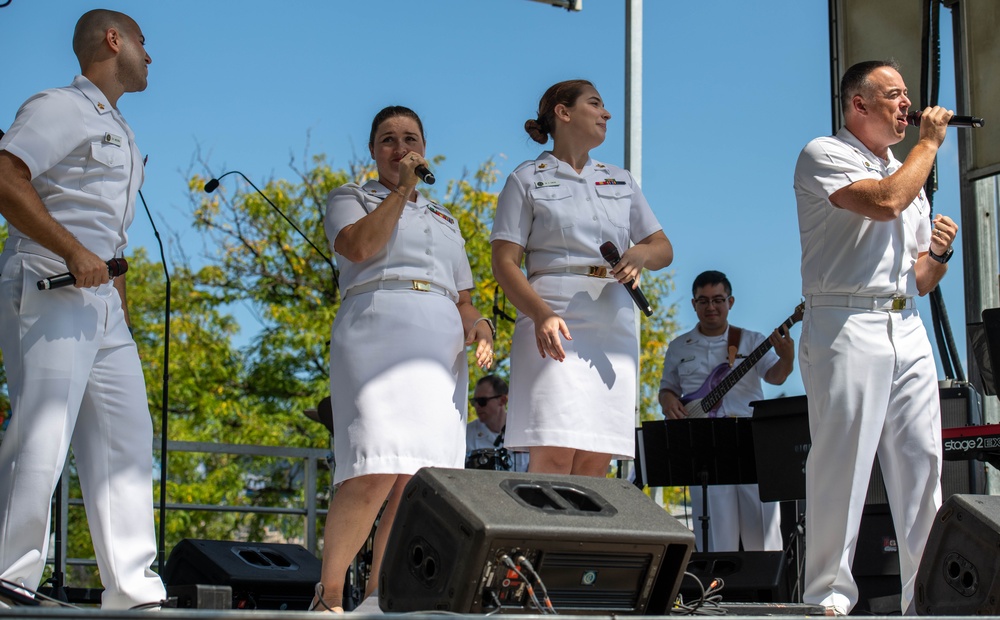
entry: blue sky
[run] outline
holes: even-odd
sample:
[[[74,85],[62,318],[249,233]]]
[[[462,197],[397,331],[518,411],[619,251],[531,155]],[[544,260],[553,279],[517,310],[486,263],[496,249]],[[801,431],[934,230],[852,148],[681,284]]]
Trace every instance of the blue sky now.
[[[624,162],[624,1],[586,0],[578,14],[525,0],[397,0],[262,2],[258,0],[171,0],[166,2],[49,0],[14,0],[0,11],[0,128],[8,127],[23,100],[41,89],[68,84],[79,69],[70,47],[73,26],[81,13],[100,6],[128,12],[143,28],[152,62],[147,91],[122,97],[119,104],[149,159],[144,193],[161,232],[176,232],[190,257],[201,252],[201,241],[187,223],[186,177],[202,171],[195,159],[199,150],[215,174],[238,168],[260,186],[271,178],[294,178],[288,161],[302,162],[303,153],[325,153],[337,168],[366,153],[370,117],[385,104],[407,104],[424,118],[429,154],[447,157],[435,170],[439,179],[456,178],[494,157],[504,178],[519,162],[536,157],[541,149],[521,129],[547,86],[559,80],[580,77],[593,80],[612,114],[607,140],[592,156],[618,165]],[[806,141],[831,132],[828,22],[826,0],[700,0],[696,2],[649,0],[644,3],[642,188],[675,248],[674,276],[681,328],[688,329],[697,321],[690,305],[690,281],[704,269],[724,270],[735,285],[732,323],[767,333],[785,319],[800,300],[799,245],[792,181],[794,162]],[[941,153],[936,211],[958,219],[957,139],[952,131]],[[965,355],[961,242],[943,287],[956,338]],[[949,10],[942,10],[942,105],[954,107]],[[132,227],[131,244],[157,252],[149,224],[141,212]],[[797,369],[782,388],[767,387],[766,396],[804,393]],[[918,306],[928,327],[930,314],[926,299]],[[255,330],[248,314],[245,331]],[[234,190],[235,176],[223,182]]]

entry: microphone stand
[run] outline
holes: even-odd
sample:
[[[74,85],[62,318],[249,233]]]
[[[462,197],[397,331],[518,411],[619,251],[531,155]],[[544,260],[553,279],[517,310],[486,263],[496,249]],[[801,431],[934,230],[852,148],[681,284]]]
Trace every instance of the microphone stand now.
[[[158,246],[165,278],[164,350],[163,355],[163,366],[161,408],[161,441],[159,511],[160,516],[158,538],[158,573],[163,574],[165,559],[166,482],[168,469],[167,454],[169,382],[169,354],[170,332],[171,302],[171,282],[161,238],[141,190],[138,193],[151,225]]]
[[[339,283],[338,272],[331,259],[321,250],[297,227],[295,223],[278,208],[265,193],[260,190],[245,174],[237,170],[231,170],[215,178],[210,179],[204,186],[205,193],[213,193],[223,178],[232,174],[237,174],[257,192],[299,235],[303,239],[318,253],[331,268],[335,289],[339,289]]]

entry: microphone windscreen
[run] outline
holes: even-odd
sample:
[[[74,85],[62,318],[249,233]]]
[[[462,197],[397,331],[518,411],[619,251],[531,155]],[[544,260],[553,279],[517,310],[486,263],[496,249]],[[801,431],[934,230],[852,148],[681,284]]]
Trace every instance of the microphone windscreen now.
[[[603,258],[608,262],[614,264],[620,260],[620,255],[615,245],[611,242],[607,241],[600,246],[600,250]]]
[[[218,179],[212,178],[205,184],[204,189],[205,193],[211,193],[216,190],[220,183]]]
[[[115,258],[108,261],[107,262],[109,270],[109,276],[114,277],[122,275],[128,271],[128,264],[126,258]]]
[[[415,172],[424,183],[431,185],[435,183],[436,179],[426,166],[420,165],[415,168]]]

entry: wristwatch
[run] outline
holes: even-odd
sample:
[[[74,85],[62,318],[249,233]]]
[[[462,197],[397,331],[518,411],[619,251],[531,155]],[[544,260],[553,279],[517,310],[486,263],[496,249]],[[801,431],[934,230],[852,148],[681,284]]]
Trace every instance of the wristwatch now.
[[[931,258],[936,261],[942,264],[946,264],[951,258],[954,252],[953,247],[949,247],[943,255],[938,255],[929,249],[928,253]]]

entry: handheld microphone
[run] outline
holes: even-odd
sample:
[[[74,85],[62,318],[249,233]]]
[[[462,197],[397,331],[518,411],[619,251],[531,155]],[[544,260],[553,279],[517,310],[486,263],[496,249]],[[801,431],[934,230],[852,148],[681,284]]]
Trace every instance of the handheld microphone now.
[[[973,127],[980,128],[985,125],[985,119],[973,116],[959,115],[953,115],[948,123],[948,127]],[[917,110],[908,112],[906,117],[908,123],[919,128],[922,111]]]
[[[632,287],[634,280],[623,283],[623,284],[637,306],[647,317],[652,315],[653,311],[651,306],[639,287],[634,288]],[[600,250],[603,257],[612,267],[616,266],[621,258],[618,250],[612,242],[608,241],[600,245]]]
[[[435,176],[431,173],[427,167],[423,165],[420,165],[415,168],[415,172],[417,175],[425,184],[432,185],[434,184],[436,180]]]
[[[223,174],[216,178],[212,178],[204,184],[204,191],[207,193],[212,193],[219,187],[221,179],[231,174],[236,174],[243,178],[267,203],[274,210],[317,252],[332,269],[335,286],[339,288],[339,283],[338,272],[331,259],[322,251],[298,228],[294,222],[290,219],[243,173],[237,170],[233,170]]]
[[[37,282],[37,286],[38,290],[49,290],[63,287],[74,284],[76,281],[75,276],[68,272],[42,279]],[[113,278],[123,274],[128,271],[128,265],[126,259],[122,258],[114,258],[106,261],[109,277]]]

